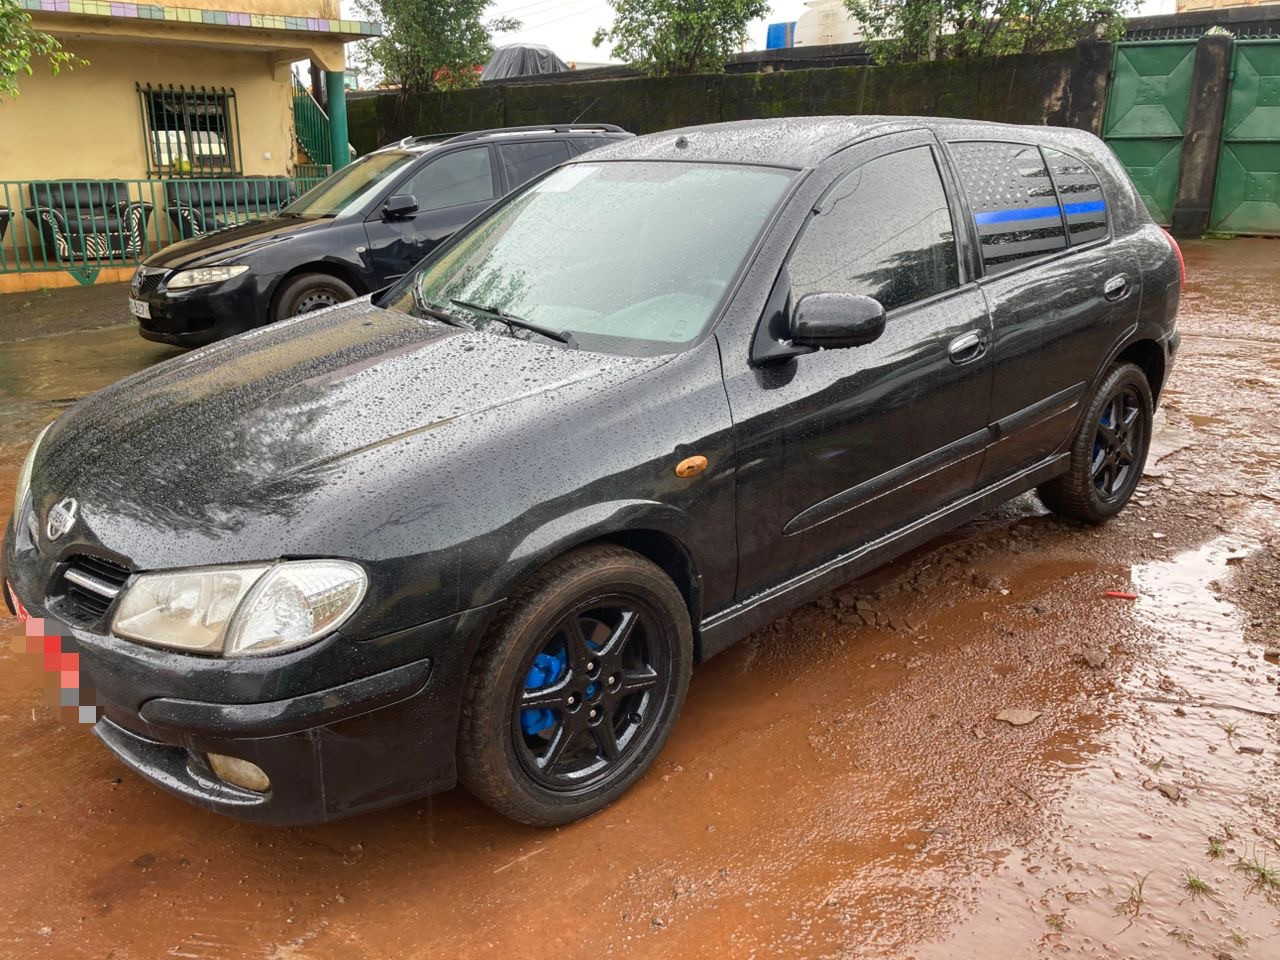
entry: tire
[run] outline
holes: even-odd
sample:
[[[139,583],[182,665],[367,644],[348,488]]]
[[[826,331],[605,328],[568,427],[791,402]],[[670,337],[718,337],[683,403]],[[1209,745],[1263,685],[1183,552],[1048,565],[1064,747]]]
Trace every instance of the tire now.
[[[322,273],[304,273],[288,279],[279,289],[274,299],[271,314],[272,323],[353,299],[358,295],[353,287],[337,277]]]
[[[1151,440],[1154,405],[1149,384],[1143,371],[1134,364],[1122,363],[1111,368],[1096,392],[1070,449],[1070,465],[1067,472],[1040,486],[1037,493],[1043,504],[1054,513],[1066,518],[1092,524],[1104,522],[1119,513],[1127,503],[1141,478]],[[1115,419],[1124,419],[1125,429],[1118,433],[1112,429]]]
[[[534,575],[510,601],[483,640],[464,692],[457,755],[460,783],[480,801],[513,820],[536,826],[560,825],[586,817],[608,806],[639,779],[664,745],[686,696],[692,668],[693,636],[687,606],[679,589],[661,569],[641,556],[618,546],[600,545],[578,549],[555,560]]]

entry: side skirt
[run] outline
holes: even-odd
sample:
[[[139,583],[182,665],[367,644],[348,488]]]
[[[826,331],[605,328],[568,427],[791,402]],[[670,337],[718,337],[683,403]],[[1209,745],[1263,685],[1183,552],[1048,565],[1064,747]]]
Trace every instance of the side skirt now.
[[[787,581],[721,611],[702,621],[700,627],[702,659],[707,659],[787,612],[933,539],[939,535],[1065,472],[1069,463],[1069,453],[1060,453],[980,491],[974,493],[901,529],[832,559]]]

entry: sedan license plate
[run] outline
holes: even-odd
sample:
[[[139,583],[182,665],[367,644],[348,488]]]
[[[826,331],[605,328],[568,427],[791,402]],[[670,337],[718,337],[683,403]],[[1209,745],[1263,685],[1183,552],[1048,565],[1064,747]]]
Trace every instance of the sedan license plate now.
[[[147,302],[141,301],[130,297],[129,302],[129,309],[131,314],[135,317],[141,319],[151,319],[149,304]]]

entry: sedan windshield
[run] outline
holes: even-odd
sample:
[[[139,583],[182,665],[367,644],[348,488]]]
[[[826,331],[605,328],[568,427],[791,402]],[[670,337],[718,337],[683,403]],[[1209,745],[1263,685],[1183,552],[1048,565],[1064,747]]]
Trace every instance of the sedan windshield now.
[[[409,276],[392,294],[387,305],[406,312],[443,319],[455,318],[529,339],[549,338],[611,353],[666,353],[698,337],[794,173],[774,168],[697,163],[628,161],[574,164],[557,171],[466,231],[440,255]]]
[[[282,210],[282,214],[311,217],[336,217],[349,210],[360,209],[384,184],[387,176],[402,169],[415,159],[416,154],[397,152],[370,154],[335,173],[312,188]]]

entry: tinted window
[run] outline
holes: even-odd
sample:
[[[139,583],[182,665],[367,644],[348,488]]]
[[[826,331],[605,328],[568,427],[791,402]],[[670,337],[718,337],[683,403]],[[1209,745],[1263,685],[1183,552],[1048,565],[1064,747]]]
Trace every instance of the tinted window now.
[[[508,187],[513,189],[569,158],[568,146],[562,141],[546,141],[542,142],[508,144],[499,146],[499,153],[508,178]]]
[[[1045,149],[1044,153],[1065,214],[1072,244],[1079,244],[1106,237],[1108,232],[1106,205],[1101,186],[1090,167],[1083,161],[1075,157],[1055,150]]]
[[[1038,147],[1011,143],[965,142],[951,145],[961,181],[969,201],[980,236],[983,260],[988,275],[1017,267],[1020,263],[1067,248],[1067,239],[1053,186]]]
[[[411,177],[396,193],[413,195],[418,200],[419,210],[430,210],[493,199],[494,195],[490,154],[488,148],[480,147],[453,152],[432,161]]]
[[[598,148],[607,144],[617,142],[616,140],[599,137],[584,138],[573,141],[573,146],[578,154],[582,154]]]
[[[873,160],[842,178],[823,202],[821,211],[805,229],[789,265],[794,299],[815,292],[844,292],[874,297],[888,310],[938,293],[957,286],[957,260],[952,221],[936,164],[929,147],[919,147]]]

